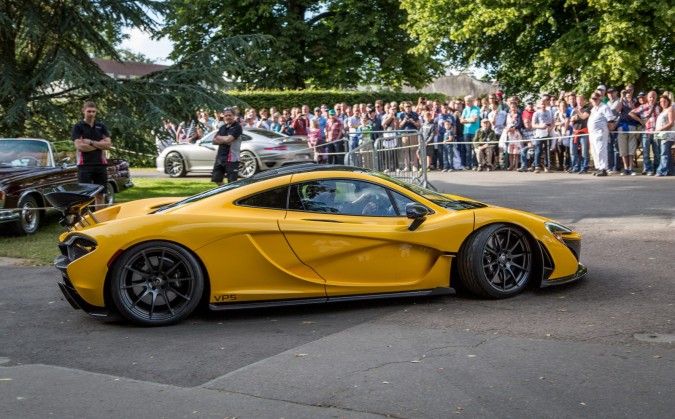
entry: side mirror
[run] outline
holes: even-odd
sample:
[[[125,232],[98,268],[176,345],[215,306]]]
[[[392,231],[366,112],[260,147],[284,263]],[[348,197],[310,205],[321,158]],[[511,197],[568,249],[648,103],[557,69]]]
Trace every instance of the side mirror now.
[[[407,218],[414,220],[413,221],[408,228],[411,232],[415,230],[426,220],[426,216],[429,212],[428,208],[418,203],[407,203],[405,209],[406,207],[406,214]]]
[[[60,162],[61,167],[65,169],[68,165],[70,163],[71,159],[70,157],[64,157]]]

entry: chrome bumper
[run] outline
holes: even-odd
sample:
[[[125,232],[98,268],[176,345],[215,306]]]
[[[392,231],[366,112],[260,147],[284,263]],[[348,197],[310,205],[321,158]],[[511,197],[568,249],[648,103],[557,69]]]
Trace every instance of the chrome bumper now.
[[[10,222],[18,220],[20,217],[20,211],[8,210],[0,210],[0,223],[6,222]]]

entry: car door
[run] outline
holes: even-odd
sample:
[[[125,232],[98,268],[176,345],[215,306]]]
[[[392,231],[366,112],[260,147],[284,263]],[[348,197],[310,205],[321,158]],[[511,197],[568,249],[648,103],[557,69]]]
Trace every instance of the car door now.
[[[408,228],[411,222],[405,215],[405,204],[415,202],[411,197],[378,184],[356,179],[323,179],[294,183],[291,187],[288,212],[285,219],[279,221],[280,228],[289,244],[300,260],[312,268],[326,280],[326,291],[329,296],[407,291],[448,286],[451,258],[435,246],[439,232],[445,228],[442,222],[443,214],[429,214],[425,227],[411,232]],[[468,213],[466,217],[459,217],[458,228],[470,232],[473,226],[473,215]]]
[[[191,144],[179,147],[186,147],[185,150],[186,156],[191,168],[191,171],[202,172],[210,172],[213,168],[217,154],[218,146],[213,144],[213,139],[216,133],[217,132],[213,131],[205,136],[205,137],[196,144]]]

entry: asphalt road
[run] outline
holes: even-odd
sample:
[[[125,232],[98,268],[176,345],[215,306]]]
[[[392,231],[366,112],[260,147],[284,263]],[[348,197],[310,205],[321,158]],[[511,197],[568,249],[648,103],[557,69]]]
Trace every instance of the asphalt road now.
[[[510,300],[484,301],[466,295],[246,311],[234,313],[201,313],[173,327],[147,329],[135,327],[116,319],[98,320],[71,309],[56,287],[58,272],[53,268],[1,267],[0,281],[0,418],[86,417],[318,418],[575,417],[671,417],[675,407],[672,393],[675,383],[675,178],[619,177],[598,178],[566,174],[433,172],[429,179],[440,190],[542,214],[574,227],[583,234],[582,259],[589,269],[589,277],[578,283],[551,289],[530,290]]]

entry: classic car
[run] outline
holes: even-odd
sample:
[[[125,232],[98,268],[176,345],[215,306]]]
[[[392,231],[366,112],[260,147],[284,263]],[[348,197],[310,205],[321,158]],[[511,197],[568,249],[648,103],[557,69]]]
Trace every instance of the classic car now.
[[[307,141],[300,137],[289,137],[269,130],[253,128],[243,128],[239,174],[239,178],[248,178],[260,171],[279,168],[288,165],[311,162],[313,158],[313,151],[307,147]],[[212,131],[194,144],[174,144],[163,149],[156,159],[156,167],[159,172],[165,173],[172,177],[182,177],[189,173],[211,173],[215,162],[218,146],[212,143],[217,131]]]
[[[100,210],[69,226],[70,231],[60,236],[60,252],[54,264],[63,274],[58,286],[72,306],[95,316],[107,316],[113,309],[134,323],[151,326],[167,325],[188,317],[199,304],[208,304],[213,311],[280,305],[304,304],[379,298],[449,294],[459,281],[471,292],[486,298],[507,298],[522,292],[528,284],[545,286],[569,283],[585,276],[587,269],[580,262],[581,234],[552,220],[521,211],[492,206],[466,198],[434,192],[365,168],[309,164],[268,171],[183,199],[156,198],[134,201]]]
[[[36,232],[45,213],[45,209],[49,206],[42,193],[43,189],[59,185],[77,182],[77,166],[71,163],[69,158],[60,159],[52,143],[44,139],[22,138],[0,138],[0,232],[18,235],[28,235]],[[120,159],[109,159],[108,164],[108,176],[109,180],[106,190],[108,204],[114,203],[114,194],[132,186],[128,163]]]

